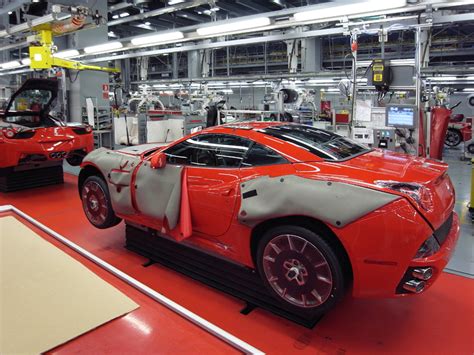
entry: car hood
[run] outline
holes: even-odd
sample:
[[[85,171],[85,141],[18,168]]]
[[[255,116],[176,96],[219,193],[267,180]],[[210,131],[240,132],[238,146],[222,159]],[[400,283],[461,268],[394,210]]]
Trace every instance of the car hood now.
[[[10,109],[16,97],[22,93],[28,90],[34,90],[47,91],[51,92],[51,97],[48,102],[44,104],[43,109],[43,113],[49,113],[52,104],[56,98],[58,93],[58,80],[53,78],[47,79],[43,79],[33,78],[25,81],[21,87],[17,91],[13,93],[5,109],[2,114],[6,116],[10,113]]]

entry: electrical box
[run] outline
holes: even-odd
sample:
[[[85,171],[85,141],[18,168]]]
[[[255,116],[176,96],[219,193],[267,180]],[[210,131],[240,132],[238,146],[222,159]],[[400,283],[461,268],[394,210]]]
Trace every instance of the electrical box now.
[[[388,91],[390,84],[391,80],[391,76],[390,67],[385,60],[381,59],[374,59],[372,63],[372,83],[378,91],[382,91],[384,92]]]
[[[386,149],[394,151],[396,146],[395,133],[395,129],[375,129],[373,130],[374,138],[374,145],[372,145],[376,148],[379,148]]]
[[[373,131],[371,128],[365,127],[353,127],[352,130],[351,138],[356,141],[363,144],[373,144],[374,142]]]

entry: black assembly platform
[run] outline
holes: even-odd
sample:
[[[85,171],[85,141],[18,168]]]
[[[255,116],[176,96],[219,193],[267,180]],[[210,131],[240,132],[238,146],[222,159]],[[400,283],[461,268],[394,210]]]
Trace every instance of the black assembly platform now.
[[[246,307],[241,310],[241,314],[248,314],[255,308],[261,308],[308,328],[313,328],[323,316],[310,312],[310,310],[296,311],[270,295],[263,284],[257,272],[247,267],[241,266],[161,236],[155,230],[145,230],[126,224],[126,248],[151,260],[146,266],[157,263],[186,275],[207,285],[231,295],[246,302]]]
[[[10,192],[45,186],[58,184],[62,184],[64,181],[63,168],[62,164],[55,165],[30,169],[22,169],[20,170],[11,168],[1,169],[0,174],[0,192]]]

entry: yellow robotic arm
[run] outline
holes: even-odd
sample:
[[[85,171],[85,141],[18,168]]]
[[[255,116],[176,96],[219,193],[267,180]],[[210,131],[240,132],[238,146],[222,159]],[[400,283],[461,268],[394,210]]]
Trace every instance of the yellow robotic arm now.
[[[53,37],[54,32],[51,25],[43,25],[35,29],[37,32],[37,41],[41,45],[34,45],[29,47],[30,67],[32,69],[49,69],[56,67],[77,70],[89,70],[102,71],[114,73],[119,73],[120,69],[83,64],[81,62],[55,57],[53,51],[54,46]]]

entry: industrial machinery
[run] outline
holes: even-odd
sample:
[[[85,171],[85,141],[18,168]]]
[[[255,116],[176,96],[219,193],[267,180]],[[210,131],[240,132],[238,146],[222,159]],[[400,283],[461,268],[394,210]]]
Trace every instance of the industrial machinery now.
[[[374,85],[377,91],[382,93],[386,93],[389,89],[391,81],[391,71],[389,63],[383,59],[373,59],[371,66],[371,71],[372,85]]]
[[[377,129],[373,129],[374,143],[373,147],[395,151],[396,145],[396,140],[395,129],[391,129],[387,128],[385,129],[375,128]]]

